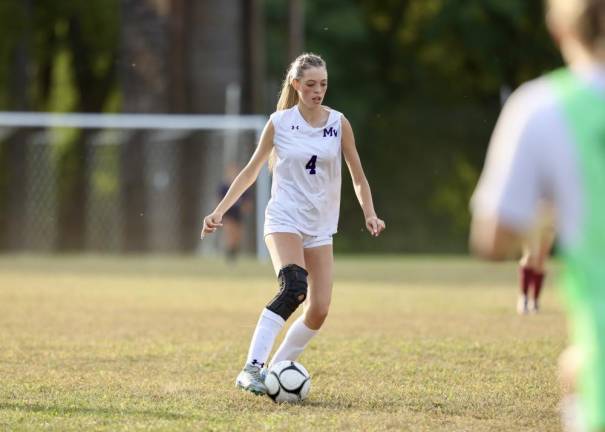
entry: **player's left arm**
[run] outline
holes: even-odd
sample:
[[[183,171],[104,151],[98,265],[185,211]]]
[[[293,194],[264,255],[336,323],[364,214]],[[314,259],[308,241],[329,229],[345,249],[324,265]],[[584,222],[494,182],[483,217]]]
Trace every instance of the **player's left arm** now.
[[[386,227],[385,222],[377,217],[374,207],[370,187],[362,167],[361,161],[355,145],[354,133],[349,121],[343,115],[342,120],[342,138],[341,142],[343,154],[352,179],[354,190],[364,214],[366,227],[373,236],[378,236]]]

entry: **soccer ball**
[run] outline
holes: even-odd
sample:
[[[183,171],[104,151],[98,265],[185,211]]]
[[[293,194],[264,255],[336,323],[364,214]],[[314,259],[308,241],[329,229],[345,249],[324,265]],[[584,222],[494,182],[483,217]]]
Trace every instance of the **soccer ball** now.
[[[267,394],[275,402],[279,403],[288,402],[290,403],[303,401],[307,396],[310,389],[311,379],[309,373],[300,363],[292,361],[285,360],[272,365],[269,370],[264,382],[267,389]]]

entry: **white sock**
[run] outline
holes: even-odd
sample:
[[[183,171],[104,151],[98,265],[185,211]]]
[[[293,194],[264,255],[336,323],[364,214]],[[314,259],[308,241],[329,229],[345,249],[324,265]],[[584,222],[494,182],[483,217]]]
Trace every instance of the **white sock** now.
[[[561,417],[561,424],[564,432],[587,432],[588,430],[585,419],[582,417],[580,398],[574,394],[569,394],[563,397],[559,405]]]
[[[313,330],[307,327],[304,322],[304,315],[301,315],[290,327],[282,343],[273,357],[270,364],[273,364],[285,360],[295,361],[303,351],[311,339],[317,334],[318,330]]]
[[[285,323],[282,317],[275,313],[265,308],[262,312],[257,323],[251,342],[246,363],[258,365],[262,367],[267,361],[275,340]]]

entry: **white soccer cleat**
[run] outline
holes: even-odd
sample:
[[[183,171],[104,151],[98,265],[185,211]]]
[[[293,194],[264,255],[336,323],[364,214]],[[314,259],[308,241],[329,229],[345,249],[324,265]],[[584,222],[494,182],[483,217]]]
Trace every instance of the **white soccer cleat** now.
[[[517,313],[520,315],[526,315],[529,311],[528,304],[528,300],[527,296],[520,294],[517,303]]]
[[[239,374],[236,380],[236,387],[253,393],[259,395],[263,395],[267,393],[267,390],[264,384],[264,376],[266,376],[266,372],[263,374],[261,367],[250,364],[246,364],[242,371]]]

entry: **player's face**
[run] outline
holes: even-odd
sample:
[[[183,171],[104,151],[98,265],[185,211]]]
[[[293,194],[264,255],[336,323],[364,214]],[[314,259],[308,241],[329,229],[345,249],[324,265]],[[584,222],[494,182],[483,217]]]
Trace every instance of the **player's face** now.
[[[299,97],[303,104],[310,108],[312,108],[320,106],[327,90],[328,82],[326,69],[322,67],[316,67],[305,70],[303,76],[298,80],[294,80],[293,84],[298,93]]]

